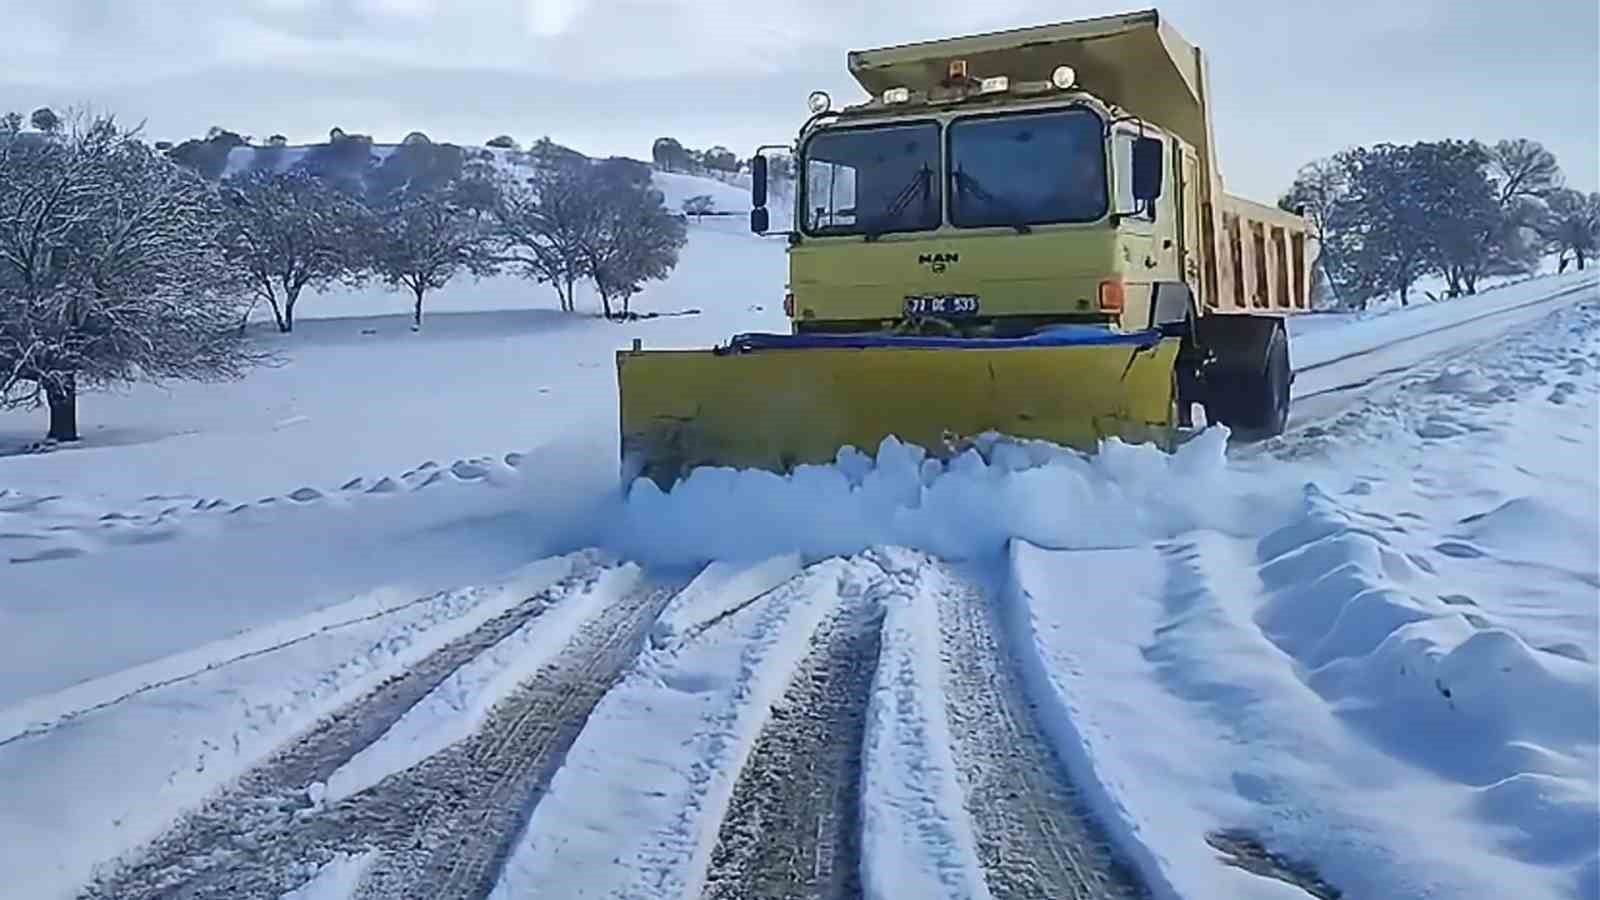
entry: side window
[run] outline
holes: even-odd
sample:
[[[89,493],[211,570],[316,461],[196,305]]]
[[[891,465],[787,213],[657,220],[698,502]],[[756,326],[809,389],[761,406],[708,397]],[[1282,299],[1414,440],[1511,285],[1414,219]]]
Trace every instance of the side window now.
[[[1136,206],[1133,196],[1133,178],[1132,155],[1136,134],[1129,131],[1117,131],[1113,140],[1113,161],[1116,189],[1114,210],[1142,221],[1155,221],[1155,207],[1141,210],[1136,214],[1132,212]]]
[[[818,159],[808,160],[806,192],[808,229],[815,230],[838,227],[852,228],[856,222],[856,171],[854,167]]]

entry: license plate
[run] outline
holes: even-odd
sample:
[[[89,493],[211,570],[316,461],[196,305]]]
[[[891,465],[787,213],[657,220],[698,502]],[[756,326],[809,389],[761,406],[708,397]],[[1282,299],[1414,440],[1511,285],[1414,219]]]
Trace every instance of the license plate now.
[[[960,294],[962,295],[919,295],[905,297],[905,312],[909,315],[970,316],[979,312],[979,298],[975,295]]]

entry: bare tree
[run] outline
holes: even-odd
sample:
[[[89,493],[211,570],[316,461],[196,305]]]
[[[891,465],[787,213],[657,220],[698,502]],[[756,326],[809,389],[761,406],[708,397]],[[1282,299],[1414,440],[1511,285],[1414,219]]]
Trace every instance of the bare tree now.
[[[1414,162],[1413,185],[1428,215],[1432,236],[1426,254],[1434,270],[1447,280],[1447,297],[1475,294],[1479,280],[1486,276],[1523,273],[1537,263],[1537,252],[1530,254],[1518,228],[1499,201],[1496,185],[1490,174],[1494,154],[1476,141],[1447,140],[1414,144],[1408,149]]]
[[[297,169],[281,174],[266,169],[249,171],[230,179],[224,189],[229,212],[225,244],[230,259],[246,274],[255,299],[269,303],[280,332],[293,332],[297,304],[305,288],[319,289],[337,283],[358,283],[362,274],[361,235],[367,222],[362,204],[337,186],[309,172]]]
[[[596,227],[597,206],[589,192],[588,163],[559,163],[542,169],[531,180],[503,179],[500,185],[499,198],[493,212],[495,224],[493,258],[525,277],[551,285],[557,293],[562,311],[574,312],[576,285],[589,274],[583,250],[589,232]]]
[[[679,141],[670,137],[661,137],[654,142],[652,148],[652,157],[655,164],[660,170],[667,172],[683,171],[689,168],[690,162],[688,153]]]
[[[1553,191],[1562,186],[1563,178],[1555,156],[1538,142],[1523,138],[1500,140],[1488,151],[1491,174],[1495,182],[1498,205],[1509,212],[1519,198],[1543,199]]]
[[[702,194],[685,199],[682,204],[682,209],[685,214],[694,216],[697,221],[703,220],[704,215],[711,213],[715,210],[715,202],[711,195]]]
[[[31,112],[30,121],[34,128],[46,133],[55,133],[62,125],[61,119],[50,107],[41,107]]]
[[[414,328],[421,328],[425,293],[443,288],[451,279],[464,272],[480,278],[494,273],[497,267],[490,243],[490,223],[482,211],[465,202],[465,192],[452,187],[400,198],[376,211],[380,223],[374,235],[376,243],[371,256],[372,269],[388,286],[409,289],[414,297]]]
[[[1336,296],[1345,294],[1346,290],[1356,279],[1349,262],[1349,249],[1351,234],[1342,218],[1348,210],[1344,201],[1350,192],[1350,167],[1343,157],[1330,157],[1309,162],[1299,170],[1291,187],[1280,200],[1279,205],[1284,210],[1304,215],[1319,246],[1316,262]],[[1355,297],[1354,301],[1364,305],[1365,297]]]
[[[678,253],[687,241],[684,221],[669,212],[659,191],[622,171],[607,172],[603,167],[597,167],[591,176],[597,187],[594,193],[598,214],[595,227],[587,231],[581,244],[586,267],[601,297],[603,313],[608,318],[629,316],[631,297],[642,289],[644,282],[667,277],[678,261]]]
[[[1559,254],[1564,268],[1566,254],[1572,253],[1578,269],[1584,269],[1588,260],[1600,255],[1600,193],[1583,194],[1575,190],[1559,189],[1548,196],[1548,214],[1539,224],[1539,232],[1546,242],[1549,251]]]
[[[12,127],[0,131],[0,398],[10,403],[49,404],[49,438],[62,441],[78,440],[77,399],[80,390],[139,381],[232,379],[269,357],[251,350],[233,327],[249,300],[218,239],[224,213],[216,190],[198,175],[170,162],[106,115],[92,118],[69,113],[58,132],[45,136],[24,135]]]

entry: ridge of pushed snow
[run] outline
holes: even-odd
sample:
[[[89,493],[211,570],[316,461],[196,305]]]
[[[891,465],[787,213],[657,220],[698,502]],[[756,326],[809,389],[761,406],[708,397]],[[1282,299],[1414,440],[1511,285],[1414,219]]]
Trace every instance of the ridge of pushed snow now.
[[[906,552],[890,547],[870,554],[885,574],[868,592],[884,610],[880,656],[869,696],[863,752],[862,799],[862,876],[864,896],[873,900],[895,900],[902,897],[988,900],[989,895],[957,776],[941,680],[939,610],[925,595],[927,572]]]
[[[707,565],[687,587],[672,599],[657,619],[650,632],[652,643],[658,648],[688,639],[701,631],[801,574],[800,554],[790,553],[775,556],[753,565],[725,560],[714,561]]]
[[[676,564],[717,559],[750,559],[795,551],[809,558],[860,553],[873,546],[902,546],[954,560],[997,555],[1013,536],[1047,546],[1099,546],[1137,544],[1209,522],[1244,529],[1268,520],[1280,503],[1269,490],[1278,475],[1228,463],[1225,428],[1209,429],[1170,454],[1153,446],[1107,441],[1094,456],[1036,441],[1002,440],[990,434],[950,460],[930,459],[922,448],[887,437],[872,455],[845,447],[830,465],[802,465],[787,477],[764,471],[698,468],[666,493],[649,480],[635,481],[608,535],[608,544],[629,558]]]
[[[1131,862],[1156,900],[1176,900],[1187,896],[1174,882],[1174,869],[1185,862],[1183,856],[1149,833],[1161,826],[1161,810],[1141,809],[1135,792],[1150,725],[1159,721],[1162,732],[1173,725],[1144,702],[1111,687],[1119,683],[1129,664],[1111,655],[1121,639],[1137,639],[1143,623],[1124,609],[1127,599],[1151,591],[1160,571],[1148,546],[1051,552],[1019,538],[1008,545],[1008,584],[1001,598],[1003,626],[1009,629],[1026,697],[1039,714],[1041,727],[1114,846]],[[1119,714],[1147,724],[1114,732],[1097,716],[1085,716],[1079,679],[1087,677],[1106,683],[1102,699]],[[1081,632],[1083,653],[1065,649],[1062,640]],[[1041,572],[1041,562],[1054,559],[1071,561],[1052,573]],[[1123,752],[1106,754],[1106,742],[1114,740]],[[1083,622],[1095,622],[1094,630],[1080,627]],[[1222,884],[1232,880],[1219,873]]]

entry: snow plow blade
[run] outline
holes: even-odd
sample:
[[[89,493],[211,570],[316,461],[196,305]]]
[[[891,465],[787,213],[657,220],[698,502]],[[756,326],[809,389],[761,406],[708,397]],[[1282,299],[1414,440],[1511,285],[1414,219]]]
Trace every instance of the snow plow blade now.
[[[1040,439],[1092,452],[1104,437],[1172,446],[1176,438],[1174,365],[1180,341],[1156,331],[1125,334],[1089,327],[1066,327],[1014,339],[927,338],[874,335],[740,335],[724,347],[706,350],[625,350],[617,354],[623,477],[647,476],[665,489],[697,467],[710,466],[788,471],[798,464],[831,463],[846,444],[872,454],[890,434],[941,458],[954,454],[963,441],[991,431],[1014,437]]]

